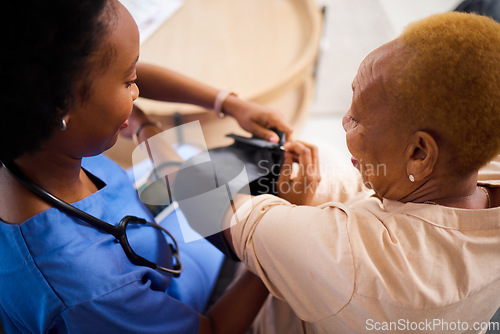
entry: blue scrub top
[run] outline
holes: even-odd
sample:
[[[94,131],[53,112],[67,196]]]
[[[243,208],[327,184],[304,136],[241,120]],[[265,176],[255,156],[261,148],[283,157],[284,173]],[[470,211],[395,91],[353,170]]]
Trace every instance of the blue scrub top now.
[[[132,264],[113,237],[52,207],[19,225],[0,224],[0,317],[6,333],[42,333],[53,331],[60,333],[197,333],[199,324],[199,313],[203,311],[217,276],[223,257],[221,253],[205,241],[187,244],[182,242],[178,221],[179,214],[171,214],[161,223],[174,234],[179,243],[180,256],[185,269],[178,279],[152,269]],[[153,218],[140,201],[125,172],[117,165],[103,155],[84,159],[82,167],[105,183],[99,191],[72,205],[111,224],[118,224],[125,215],[133,215],[153,221]],[[145,233],[135,237],[142,253],[166,266],[171,264],[170,250],[166,242],[150,239]]]

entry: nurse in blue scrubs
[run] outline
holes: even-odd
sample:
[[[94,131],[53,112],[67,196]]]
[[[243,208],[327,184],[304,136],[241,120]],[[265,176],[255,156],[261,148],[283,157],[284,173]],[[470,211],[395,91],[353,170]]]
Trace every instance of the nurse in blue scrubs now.
[[[162,131],[132,104],[139,94],[139,87],[147,98],[194,104],[215,109],[236,119],[243,128],[270,141],[279,140],[268,128],[273,127],[288,133],[292,130],[275,111],[238,98],[232,93],[218,90],[162,68],[139,64],[139,36],[136,24],[125,8],[116,0],[70,0],[34,1],[12,3],[9,20],[23,23],[6,40],[10,50],[3,58],[4,84],[2,90],[2,128],[0,132],[0,161],[14,165],[35,184],[75,207],[109,224],[118,225],[124,216],[132,215],[150,221],[154,219],[139,199],[125,172],[116,164],[101,154],[114,145],[119,135],[134,136],[140,142]],[[4,167],[0,167],[0,318],[6,333],[244,333],[269,293],[259,279],[247,272],[207,311],[205,306],[219,268],[221,256],[211,245],[204,243],[189,245],[179,242],[179,255],[184,268],[179,277],[145,266],[132,263],[115,236],[55,207],[26,188]],[[169,237],[152,239],[152,231],[127,234],[136,252],[167,268],[174,268],[177,261],[172,255],[176,248]],[[164,223],[178,237],[176,215],[169,215]]]

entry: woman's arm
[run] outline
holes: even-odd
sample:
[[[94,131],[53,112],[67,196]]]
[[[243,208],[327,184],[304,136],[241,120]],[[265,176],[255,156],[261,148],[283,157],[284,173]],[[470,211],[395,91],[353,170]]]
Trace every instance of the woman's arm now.
[[[208,109],[212,108],[218,91],[216,88],[204,84],[179,73],[173,71],[166,68],[150,64],[138,63],[136,68],[138,77],[137,84],[140,90],[140,96],[144,98],[161,101],[182,103],[186,103],[200,106]]]
[[[199,334],[209,334],[213,333],[218,334],[232,334],[245,333],[252,323],[266,299],[268,295],[268,291],[260,279],[249,271],[246,271],[229,289],[204,315],[200,315],[200,321]]]
[[[137,84],[140,90],[140,96],[149,99],[170,102],[186,103],[200,106],[208,109],[212,109],[219,90],[215,88],[168,69],[150,64],[137,64],[137,71],[138,77]],[[234,95],[229,95],[224,101],[222,108],[224,113],[235,118],[241,127],[257,136],[271,141],[278,142],[279,138],[270,128],[275,128],[287,134],[287,138],[290,138],[292,130],[291,126],[286,122],[283,115],[277,111],[268,107],[240,99]]]
[[[280,171],[280,175],[277,182],[278,196],[295,205],[310,205],[314,197],[317,188],[321,179],[319,164],[318,150],[316,146],[304,142],[296,141],[285,144],[285,157]],[[231,250],[236,254],[233,243],[231,232],[231,221],[233,218],[233,213],[246,202],[252,199],[253,196],[240,194],[231,199],[233,205],[226,213],[223,223],[223,235]],[[298,163],[298,170],[294,173],[292,164]]]

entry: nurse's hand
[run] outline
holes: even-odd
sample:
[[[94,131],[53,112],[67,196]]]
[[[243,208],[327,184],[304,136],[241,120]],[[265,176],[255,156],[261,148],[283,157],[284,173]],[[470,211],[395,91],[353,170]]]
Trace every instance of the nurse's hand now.
[[[226,114],[234,117],[242,128],[260,138],[277,143],[279,140],[278,134],[269,129],[274,128],[285,133],[287,139],[291,138],[292,128],[285,119],[284,115],[278,111],[266,106],[240,99],[233,95],[229,95],[224,102],[223,109]]]
[[[300,141],[285,143],[285,155],[284,160],[277,183],[278,196],[288,201],[293,204],[300,205],[309,205],[314,197],[317,188],[321,180],[320,170],[319,165],[318,150],[316,146]],[[297,169],[293,167],[294,163],[299,165]]]

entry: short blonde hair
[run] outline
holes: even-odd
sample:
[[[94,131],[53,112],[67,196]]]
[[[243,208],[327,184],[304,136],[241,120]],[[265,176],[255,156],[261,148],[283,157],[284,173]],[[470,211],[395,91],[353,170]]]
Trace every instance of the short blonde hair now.
[[[455,158],[453,162],[454,172],[462,174],[469,173],[477,170],[500,152],[500,24],[489,18],[473,14],[452,12],[431,16],[408,26],[397,40],[401,43],[404,56],[397,59],[391,69],[391,96],[395,99],[396,111],[421,129],[427,131],[433,135],[440,146],[448,148]]]

